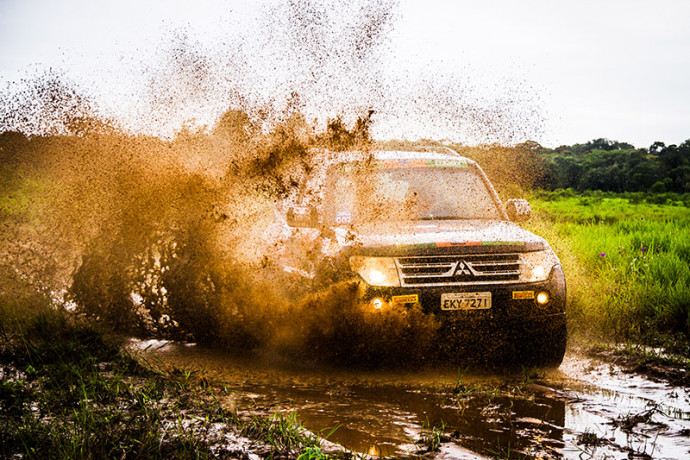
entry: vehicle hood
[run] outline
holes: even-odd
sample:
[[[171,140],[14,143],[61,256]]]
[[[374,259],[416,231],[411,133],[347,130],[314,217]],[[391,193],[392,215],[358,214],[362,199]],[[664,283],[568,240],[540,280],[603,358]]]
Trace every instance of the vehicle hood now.
[[[408,253],[452,253],[489,252],[510,251],[521,252],[541,250],[549,247],[546,241],[512,222],[491,220],[464,220],[452,221],[444,220],[442,221],[413,221],[385,223],[371,223],[335,228],[336,239],[340,246],[350,246],[353,252],[372,255],[396,255]]]

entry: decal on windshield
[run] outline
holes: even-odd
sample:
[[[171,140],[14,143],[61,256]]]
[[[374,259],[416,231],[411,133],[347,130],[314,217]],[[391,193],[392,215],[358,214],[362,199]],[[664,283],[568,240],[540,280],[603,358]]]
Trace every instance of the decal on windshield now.
[[[517,245],[521,246],[526,244],[524,242],[506,241],[468,241],[466,242],[444,242],[436,243],[436,247],[444,247],[467,246],[482,246],[505,245]]]
[[[407,160],[403,159],[393,159],[391,160],[376,160],[372,163],[375,168],[383,169],[413,167],[439,167],[462,168],[466,168],[470,165],[466,161],[449,159],[411,159]],[[343,172],[351,172],[355,167],[353,163],[341,163],[336,165],[337,169]]]
[[[433,159],[421,160],[417,159],[407,160],[377,160],[374,165],[379,168],[411,167],[443,167],[464,168],[468,167],[468,163],[463,161],[440,159]]]
[[[437,160],[426,160],[426,167],[447,167],[464,168],[468,167],[468,163],[460,161],[452,160],[444,160],[441,159]]]
[[[523,246],[527,244],[525,242],[515,241],[467,241],[465,242],[447,242],[427,243],[415,245],[405,245],[402,247],[411,248],[417,248],[419,249],[430,248],[464,247],[471,246],[494,246],[498,245],[515,246]]]
[[[337,224],[348,224],[352,223],[352,213],[346,211],[336,212],[335,220]]]

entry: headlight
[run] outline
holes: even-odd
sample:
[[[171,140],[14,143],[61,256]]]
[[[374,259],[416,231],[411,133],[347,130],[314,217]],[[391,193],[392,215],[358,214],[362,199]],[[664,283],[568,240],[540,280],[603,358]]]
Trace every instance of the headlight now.
[[[376,286],[400,286],[400,281],[394,258],[378,257],[373,257],[353,256],[349,259],[352,270],[360,275],[369,285]]]
[[[544,251],[528,252],[520,254],[521,260],[521,272],[520,281],[525,282],[534,282],[545,281],[548,277],[553,267],[559,263],[558,259],[552,250],[546,250]]]

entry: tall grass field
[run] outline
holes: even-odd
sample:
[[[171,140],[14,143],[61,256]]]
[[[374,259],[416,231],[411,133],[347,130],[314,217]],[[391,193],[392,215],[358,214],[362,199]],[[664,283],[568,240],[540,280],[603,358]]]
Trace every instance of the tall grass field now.
[[[545,237],[557,252],[563,264],[568,282],[569,310],[569,322],[572,330],[582,332],[596,332],[609,339],[663,345],[678,341],[686,343],[690,333],[690,210],[686,202],[669,199],[660,205],[653,195],[644,200],[637,196],[631,196],[597,193],[578,195],[568,191],[554,192],[534,192],[530,199],[534,217],[527,225],[531,230]]]

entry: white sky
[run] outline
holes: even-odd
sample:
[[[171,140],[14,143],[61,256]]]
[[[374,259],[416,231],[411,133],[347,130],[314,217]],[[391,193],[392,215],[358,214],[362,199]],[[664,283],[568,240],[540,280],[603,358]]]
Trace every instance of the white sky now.
[[[471,87],[475,100],[497,98],[522,100],[535,107],[544,119],[543,124],[524,135],[551,147],[605,137],[645,147],[657,140],[678,144],[690,136],[690,1],[677,0],[637,1],[591,1],[501,0],[473,1],[401,0],[395,10],[395,17],[380,59],[386,78],[405,80],[400,88],[438,73],[446,86]],[[228,37],[261,34],[255,18],[263,9],[252,1],[165,1],[123,0],[116,2],[78,1],[0,0],[0,88],[49,67],[62,70],[87,87],[110,112],[136,125],[139,100],[173,31],[185,29],[206,48],[220,48]],[[447,137],[464,140],[451,123],[443,127],[434,121],[419,122],[419,113],[407,120],[403,102],[381,110],[375,130],[377,137]],[[262,72],[270,72],[271,65],[264,63],[245,78],[252,81]],[[204,119],[198,104],[183,115]],[[398,97],[411,105],[409,92]]]

